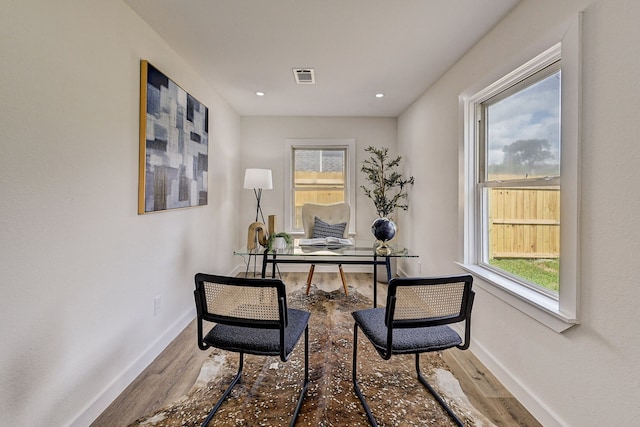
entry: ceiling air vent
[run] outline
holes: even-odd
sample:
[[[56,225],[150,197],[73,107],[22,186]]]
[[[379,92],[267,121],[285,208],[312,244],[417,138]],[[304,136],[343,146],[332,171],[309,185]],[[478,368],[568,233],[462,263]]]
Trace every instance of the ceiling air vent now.
[[[314,69],[308,68],[301,68],[297,69],[293,69],[293,71],[297,84],[315,84],[315,80]]]

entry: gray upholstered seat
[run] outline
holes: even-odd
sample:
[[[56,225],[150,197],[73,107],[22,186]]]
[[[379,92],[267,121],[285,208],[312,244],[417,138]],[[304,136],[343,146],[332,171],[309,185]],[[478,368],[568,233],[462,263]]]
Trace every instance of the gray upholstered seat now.
[[[217,324],[211,330],[204,338],[203,341],[210,346],[233,352],[243,352],[246,354],[250,354],[270,356],[276,356],[280,355],[280,329],[259,329],[252,327]],[[305,311],[293,309],[287,309],[288,324],[285,328],[285,335],[284,355],[288,358],[307,326],[310,315],[310,313]]]
[[[394,330],[391,350],[392,354],[410,354],[443,350],[460,345],[462,341],[459,335],[450,327],[445,325],[427,327],[406,329],[398,329]],[[385,325],[384,321],[386,312],[386,308],[373,308],[352,313],[356,322],[363,332],[378,351],[383,353],[387,351],[387,347],[388,329]]]
[[[301,391],[291,421],[292,427],[295,423],[309,385],[308,350],[308,324],[310,313],[306,311],[287,308],[285,283],[278,279],[252,279],[211,275],[199,273],[195,277],[196,288],[194,292],[197,314],[198,347],[203,351],[211,347],[239,353],[240,357],[238,371],[231,383],[210,412],[202,425],[207,425],[236,384],[242,377],[244,354],[271,356],[279,356],[283,362],[288,360],[304,332],[304,378]],[[209,332],[204,336],[204,321],[216,323]]]
[[[419,357],[421,353],[444,350],[454,347],[464,350],[469,346],[471,322],[471,313],[474,295],[471,275],[432,278],[393,278],[389,283],[386,308],[375,308],[352,312],[355,321],[354,330],[353,360],[352,377],[354,389],[365,411],[371,425],[376,426],[376,421],[359,386],[357,378],[357,370],[358,328],[362,331],[383,359],[388,360],[394,355],[403,354],[415,354],[415,363],[418,380],[424,385],[459,426],[464,425],[426,380],[420,370]],[[465,321],[465,342],[448,324],[456,323]]]

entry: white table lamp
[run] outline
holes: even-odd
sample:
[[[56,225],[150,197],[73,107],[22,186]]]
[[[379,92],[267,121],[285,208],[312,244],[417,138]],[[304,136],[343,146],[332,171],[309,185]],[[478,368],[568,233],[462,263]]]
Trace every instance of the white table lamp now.
[[[253,189],[257,202],[255,222],[258,222],[259,215],[262,219],[263,224],[264,222],[264,218],[261,207],[261,198],[262,190],[269,190],[273,189],[272,176],[272,171],[269,169],[260,169],[248,168],[245,172],[243,189]]]

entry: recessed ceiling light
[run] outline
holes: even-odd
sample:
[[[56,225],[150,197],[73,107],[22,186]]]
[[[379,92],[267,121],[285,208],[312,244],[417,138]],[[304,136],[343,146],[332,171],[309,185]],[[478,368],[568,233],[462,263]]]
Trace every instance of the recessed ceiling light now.
[[[259,91],[255,93],[257,96],[261,96],[260,97],[265,95],[265,93],[260,91]]]
[[[376,93],[375,96],[376,98],[380,98],[384,97],[384,93]]]

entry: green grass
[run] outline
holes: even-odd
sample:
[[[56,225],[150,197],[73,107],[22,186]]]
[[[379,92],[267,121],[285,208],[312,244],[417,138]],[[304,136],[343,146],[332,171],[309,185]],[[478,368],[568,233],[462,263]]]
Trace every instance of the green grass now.
[[[495,258],[490,260],[489,264],[517,276],[521,277],[530,282],[537,284],[542,287],[557,293],[559,290],[559,259],[536,259],[514,258],[505,258],[501,259]]]

